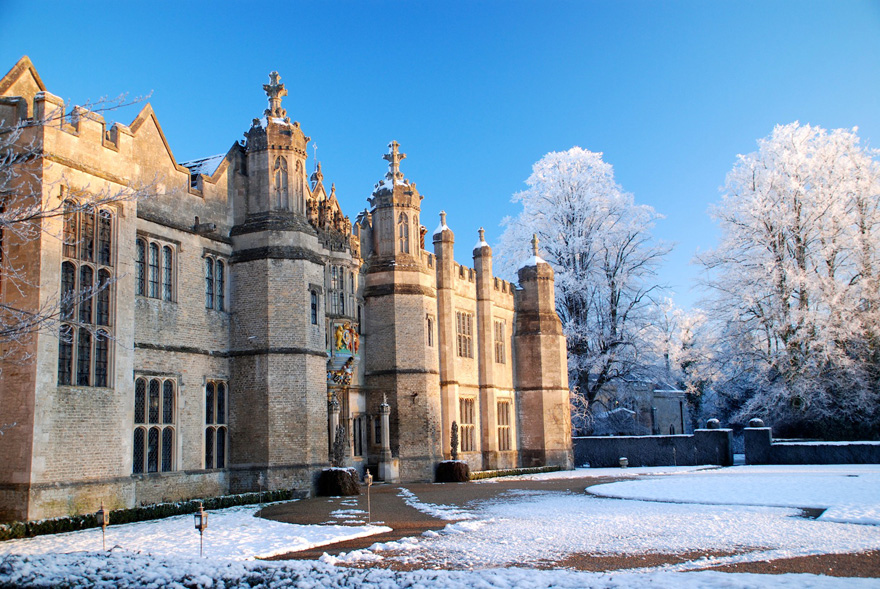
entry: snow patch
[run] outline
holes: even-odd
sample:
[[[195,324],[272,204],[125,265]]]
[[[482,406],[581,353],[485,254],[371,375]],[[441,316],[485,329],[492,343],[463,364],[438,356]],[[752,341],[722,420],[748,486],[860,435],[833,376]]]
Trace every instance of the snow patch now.
[[[400,488],[398,496],[404,498],[405,503],[421,512],[443,520],[457,520],[472,519],[475,515],[456,506],[439,504],[423,503],[410,491],[404,488]]]

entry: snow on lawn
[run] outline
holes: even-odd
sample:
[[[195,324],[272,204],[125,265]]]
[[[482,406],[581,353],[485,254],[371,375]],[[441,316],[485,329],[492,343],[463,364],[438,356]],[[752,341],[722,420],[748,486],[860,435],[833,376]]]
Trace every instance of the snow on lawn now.
[[[390,557],[412,564],[442,563],[451,567],[527,566],[562,559],[574,553],[609,555],[653,553],[694,554],[695,561],[667,567],[682,570],[720,564],[829,553],[857,552],[880,549],[880,527],[839,523],[825,516],[819,520],[806,519],[798,507],[829,507],[842,521],[848,509],[853,521],[864,523],[880,501],[880,466],[749,467],[705,470],[684,467],[661,469],[627,469],[627,474],[639,479],[588,487],[610,496],[652,501],[619,500],[567,493],[517,490],[477,505],[474,521],[451,524],[439,533],[429,532],[418,539],[375,545],[369,550],[339,556],[339,560],[349,562],[373,560],[387,550],[398,551]],[[527,475],[529,479],[566,477],[573,472]],[[712,557],[709,553],[728,553],[732,556]],[[423,503],[421,509],[428,511],[431,505]],[[574,471],[581,475],[595,471]]]
[[[242,560],[272,556],[389,531],[389,527],[379,526],[301,525],[277,522],[254,517],[260,506],[238,506],[209,512],[208,528],[204,533],[204,555],[214,560]],[[193,515],[182,515],[164,519],[109,526],[106,532],[107,547],[118,546],[126,551],[139,552],[160,556],[199,557],[199,533],[195,530]],[[101,550],[101,528],[0,542],[0,555],[9,554],[38,555]]]
[[[880,465],[805,465],[801,466],[747,466],[704,471],[682,475],[653,478],[646,480],[624,481],[589,487],[588,492],[599,496],[672,502],[735,505],[751,505],[826,509],[819,519],[823,521],[880,525]]]
[[[477,521],[452,524],[438,534],[428,534],[407,546],[375,545],[374,550],[406,548],[406,552],[389,557],[409,563],[440,562],[454,568],[513,566],[529,566],[562,559],[571,554],[613,555],[651,553],[681,554],[694,552],[698,561],[677,567],[681,569],[704,567],[717,563],[739,562],[824,553],[856,552],[880,548],[880,528],[811,520],[799,517],[800,510],[770,507],[677,504],[639,501],[625,501],[564,493],[518,491],[505,494],[501,499],[484,502],[476,510]],[[364,560],[364,554],[355,553],[341,557],[343,561]],[[735,556],[711,558],[711,552],[737,553]],[[482,524],[462,529],[462,523]]]
[[[828,507],[847,519],[846,510],[862,510],[852,518],[860,522],[878,501],[880,466],[820,466],[812,467],[750,467],[704,470],[687,467],[668,469],[627,469],[626,474],[638,479],[600,486],[604,493],[636,496],[653,501],[599,497],[587,494],[525,490],[510,491],[467,509],[423,502],[407,488],[399,492],[407,503],[421,511],[460,520],[439,531],[313,562],[270,562],[245,560],[384,531],[386,527],[296,526],[252,517],[257,507],[237,507],[212,512],[205,538],[206,558],[198,559],[198,536],[190,516],[109,527],[107,533],[108,546],[120,546],[109,553],[100,553],[100,529],[0,543],[0,586],[197,587],[355,587],[580,587],[615,588],[649,586],[659,588],[729,587],[844,588],[878,587],[877,579],[838,578],[809,575],[753,575],[691,570],[724,564],[817,554],[880,550],[880,526],[807,519],[795,507]],[[659,553],[689,555],[695,560],[648,569],[605,574],[525,568],[543,566],[577,553],[600,555]],[[392,558],[419,568],[461,569],[397,571],[373,568],[354,569],[334,566],[338,561],[362,563]],[[545,473],[525,478],[621,474],[621,469],[593,469],[571,473]],[[351,502],[334,514],[338,518],[362,518]]]
[[[327,587],[374,587],[386,589],[442,587],[451,589],[480,588],[554,588],[613,589],[651,587],[655,589],[700,589],[707,588],[750,589],[766,587],[786,589],[868,589],[877,587],[877,579],[840,578],[801,574],[767,575],[718,573],[710,571],[683,573],[668,572],[603,574],[558,570],[549,571],[517,568],[464,571],[424,570],[397,572],[391,570],[340,568],[314,561],[250,562],[216,562],[209,559],[197,560],[166,558],[148,558],[143,555],[119,551],[108,554],[80,553],[38,558],[13,556],[0,560],[0,585],[39,587],[84,587],[115,588],[214,587],[218,588],[259,587],[270,589],[285,587],[318,588]]]
[[[423,513],[442,520],[457,520],[470,519],[474,517],[470,511],[454,506],[421,502],[412,492],[404,488],[400,488],[398,496],[403,498],[407,505]]]

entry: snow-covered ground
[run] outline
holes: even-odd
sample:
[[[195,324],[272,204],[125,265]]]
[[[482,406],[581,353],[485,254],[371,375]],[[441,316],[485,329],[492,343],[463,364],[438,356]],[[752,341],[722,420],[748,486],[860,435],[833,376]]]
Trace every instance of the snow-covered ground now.
[[[720,505],[753,505],[821,509],[826,510],[818,519],[828,522],[857,523],[880,525],[880,468],[876,465],[799,465],[795,466],[746,466],[723,469],[704,470],[688,476],[662,477],[646,481],[625,481],[590,487],[588,491],[599,496],[683,503],[696,503]]]
[[[628,469],[593,469],[535,475],[521,478],[538,479],[625,475],[631,479],[590,488],[592,495],[518,490],[463,510],[424,502],[403,487],[399,493],[408,504],[427,513],[459,519],[440,531],[343,555],[325,555],[321,562],[266,562],[247,560],[385,530],[380,526],[301,526],[251,518],[255,508],[234,508],[212,512],[205,538],[206,558],[198,559],[198,538],[191,515],[108,528],[108,546],[120,546],[109,554],[100,553],[100,529],[0,543],[0,585],[22,583],[43,586],[80,582],[82,586],[143,586],[232,587],[262,586],[491,587],[789,587],[796,588],[878,587],[880,580],[801,575],[754,575],[692,570],[712,565],[828,553],[880,550],[880,510],[880,465],[845,466]],[[649,569],[603,574],[561,570],[534,570],[573,554],[614,555],[649,553],[688,555],[691,561]],[[339,564],[366,564],[393,558],[426,570],[403,572],[375,568],[351,569]],[[339,521],[363,521],[356,509],[342,509],[333,515]],[[827,509],[820,519],[807,519],[799,508]],[[437,566],[459,570],[430,570]]]
[[[212,560],[246,560],[268,557],[340,541],[372,535],[391,530],[386,526],[308,525],[287,524],[253,517],[259,506],[238,506],[209,512],[208,528],[204,533],[204,556]],[[183,515],[168,518],[107,527],[106,542],[108,548],[116,546],[126,551],[163,556],[178,556],[198,558],[200,541],[192,515]],[[39,555],[101,550],[102,543],[100,527],[87,530],[0,542],[0,555],[7,554]],[[345,519],[349,519],[351,514],[345,513]]]

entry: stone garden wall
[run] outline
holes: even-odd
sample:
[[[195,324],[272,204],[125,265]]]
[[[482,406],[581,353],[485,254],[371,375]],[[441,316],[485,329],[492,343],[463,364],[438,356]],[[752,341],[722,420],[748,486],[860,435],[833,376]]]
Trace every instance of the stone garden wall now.
[[[622,456],[627,459],[628,466],[685,466],[707,464],[729,466],[733,465],[733,444],[732,429],[719,429],[716,422],[714,429],[698,429],[691,435],[613,436],[593,436],[573,438],[575,465],[579,467],[588,464],[592,467],[619,467]]]
[[[869,463],[880,464],[880,442],[782,441],[773,441],[771,428],[767,427],[759,420],[751,420],[750,427],[744,428],[744,439],[746,464],[752,465],[771,464],[864,464]]]

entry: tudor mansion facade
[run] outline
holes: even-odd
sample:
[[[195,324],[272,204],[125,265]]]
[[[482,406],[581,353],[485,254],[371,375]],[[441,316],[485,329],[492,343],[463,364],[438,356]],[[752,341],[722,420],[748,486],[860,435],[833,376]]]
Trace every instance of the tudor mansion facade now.
[[[67,112],[61,99],[46,90],[31,61],[24,56],[0,82],[0,127],[17,127],[35,156],[26,162],[30,176],[0,195],[5,203],[21,202],[21,190],[64,214],[42,216],[28,239],[8,230],[0,242],[5,274],[0,274],[0,312],[36,313],[57,306],[56,320],[15,345],[0,337],[0,520],[28,520],[96,511],[101,503],[112,508],[265,489],[291,488],[309,493],[320,470],[328,466],[337,425],[344,431],[346,465],[388,481],[432,481],[438,462],[450,458],[452,422],[459,424],[459,455],[473,470],[572,464],[565,340],[554,308],[554,271],[537,256],[537,245],[523,244],[523,257],[535,248],[516,285],[493,276],[491,247],[480,236],[470,268],[454,262],[454,237],[443,214],[436,232],[428,234],[420,216],[422,195],[400,169],[405,156],[394,141],[384,156],[389,168],[353,223],[341,210],[333,185],[328,189],[319,164],[307,175],[307,137],[281,106],[286,90],[274,71],[265,87],[269,105],[224,155],[178,163],[149,104],[129,125],[107,127],[99,114],[77,107]],[[101,198],[134,188],[150,193],[140,198]],[[12,266],[23,279],[12,285]]]

